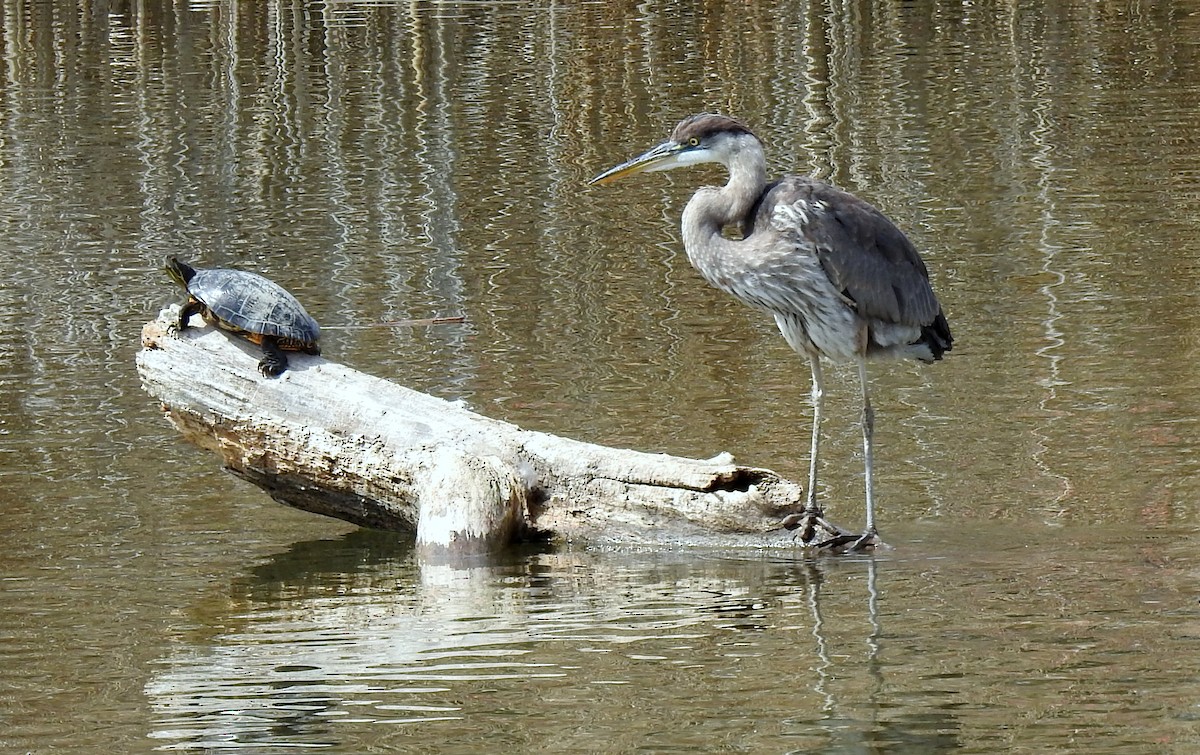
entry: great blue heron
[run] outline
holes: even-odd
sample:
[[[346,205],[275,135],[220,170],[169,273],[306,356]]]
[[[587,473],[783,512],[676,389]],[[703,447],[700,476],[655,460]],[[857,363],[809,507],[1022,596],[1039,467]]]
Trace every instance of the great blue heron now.
[[[723,115],[701,114],[682,119],[667,141],[591,179],[590,184],[605,183],[627,175],[705,163],[721,163],[730,173],[725,187],[701,187],[687,203],[682,216],[682,237],[689,261],[710,284],[773,316],[788,345],[808,358],[812,376],[813,425],[807,498],[804,510],[783,520],[788,529],[801,528],[801,541],[811,543],[819,526],[831,534],[818,546],[863,550],[879,543],[874,514],[872,434],[874,417],[869,397],[866,360],[877,358],[909,358],[932,363],[953,345],[949,326],[930,284],[926,266],[908,238],[875,207],[849,193],[807,176],[787,176],[768,184],[763,144],[743,123]],[[861,387],[865,473],[866,527],[860,536],[827,523],[816,497],[821,415],[824,390],[820,358],[857,363]],[[726,227],[739,227],[741,238],[725,236]]]

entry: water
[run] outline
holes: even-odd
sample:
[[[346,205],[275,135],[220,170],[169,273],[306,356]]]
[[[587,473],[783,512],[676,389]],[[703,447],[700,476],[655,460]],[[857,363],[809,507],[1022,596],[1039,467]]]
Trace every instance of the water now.
[[[1055,2],[1037,10],[923,3],[724,5],[469,3],[87,5],[47,2],[4,6],[0,109],[0,750],[16,752],[285,751],[942,751],[1194,752],[1200,744],[1196,531],[1200,525],[1197,226],[1200,221],[1200,9],[1182,1],[1143,8]],[[289,510],[220,471],[215,457],[181,443],[140,388],[133,366],[141,325],[177,296],[160,268],[166,255],[260,271],[294,291],[325,327],[329,357],[528,427],[606,444],[704,457],[720,452],[803,479],[808,436],[807,371],[766,320],[702,283],[681,253],[677,215],[691,190],[721,174],[699,168],[587,188],[585,179],[659,141],[682,114],[713,108],[742,115],[766,141],[774,170],[814,172],[865,196],[895,218],[923,251],[958,341],[945,363],[874,368],[881,526],[896,549],[871,558],[807,561],[789,553],[546,549],[456,568],[419,563],[401,540]],[[855,374],[831,369],[821,492],[838,522],[861,516]],[[464,313],[467,323],[429,328],[348,328],[376,321]]]
[[[432,735],[446,751],[582,750],[743,751],[900,749],[910,751],[1095,748],[1177,743],[1192,714],[1164,709],[1164,702],[1195,683],[1186,672],[1155,666],[1164,654],[1187,652],[1188,619],[1168,594],[1185,586],[1168,543],[1154,562],[1079,555],[1095,543],[1041,534],[982,551],[969,541],[920,543],[876,559],[800,561],[761,554],[564,552],[521,555],[508,562],[471,568],[418,565],[403,547],[357,532],[341,540],[302,543],[220,587],[222,605],[204,623],[221,622],[219,635],[183,639],[146,689],[160,720],[152,736],[178,747],[263,743],[356,748],[378,736],[396,749],[420,750]],[[1101,564],[1162,585],[1119,597],[1108,593],[1094,567]]]

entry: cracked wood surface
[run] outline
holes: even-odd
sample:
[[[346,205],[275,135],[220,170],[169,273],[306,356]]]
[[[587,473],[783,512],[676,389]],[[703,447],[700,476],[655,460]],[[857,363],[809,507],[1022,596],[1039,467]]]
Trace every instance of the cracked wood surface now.
[[[300,354],[289,355],[291,367],[279,378],[265,378],[257,372],[258,347],[207,326],[177,332],[171,324],[179,308],[171,306],[144,327],[137,365],[144,389],[161,403],[164,414],[188,441],[216,453],[230,472],[259,486],[274,499],[297,508],[380,529],[414,532],[419,544],[431,550],[485,551],[528,536],[644,544],[696,543],[747,546],[793,546],[793,534],[780,526],[781,519],[802,507],[802,488],[769,470],[737,465],[728,454],[700,460],[607,447],[520,428],[322,358]]]

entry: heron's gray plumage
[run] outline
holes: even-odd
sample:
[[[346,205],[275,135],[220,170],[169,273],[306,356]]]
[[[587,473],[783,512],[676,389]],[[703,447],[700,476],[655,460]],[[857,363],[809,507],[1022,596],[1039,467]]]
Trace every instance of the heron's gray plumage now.
[[[860,548],[875,543],[871,470],[873,416],[867,391],[865,360],[884,357],[938,361],[953,344],[949,326],[931,286],[927,268],[910,240],[874,206],[843,190],[809,177],[789,176],[768,184],[762,143],[744,124],[725,115],[703,114],[687,117],[674,128],[669,140],[591,180],[598,184],[637,172],[661,170],[707,162],[721,163],[730,173],[725,186],[700,188],[687,203],[682,216],[683,243],[690,262],[710,284],[773,316],[790,347],[808,356],[813,377],[814,425],[806,515],[823,526],[815,491],[822,386],[819,358],[858,362],[863,393],[865,458],[867,469],[867,530],[853,545]],[[724,233],[729,226],[741,229],[741,238],[730,238]],[[843,532],[832,539],[842,544]]]

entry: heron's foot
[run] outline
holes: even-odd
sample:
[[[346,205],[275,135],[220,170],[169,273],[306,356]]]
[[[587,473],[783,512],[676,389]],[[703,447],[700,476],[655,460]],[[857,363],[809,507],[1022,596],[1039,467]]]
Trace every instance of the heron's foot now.
[[[809,505],[801,512],[790,514],[781,521],[781,526],[788,530],[800,530],[799,538],[803,544],[807,545],[816,539],[818,531],[822,530],[831,535],[830,540],[848,536],[854,538],[847,531],[827,521],[819,508]],[[822,543],[817,547],[823,547]]]
[[[865,532],[850,546],[849,550],[856,552],[873,551],[881,542],[877,532],[873,526]]]
[[[794,530],[800,527],[805,518],[805,514],[801,512],[802,513],[792,513],[785,517],[780,523],[783,528],[790,531]]]
[[[826,549],[832,552],[873,552],[877,546],[882,544],[877,532],[873,527],[860,535],[842,531],[816,545],[820,549]]]

